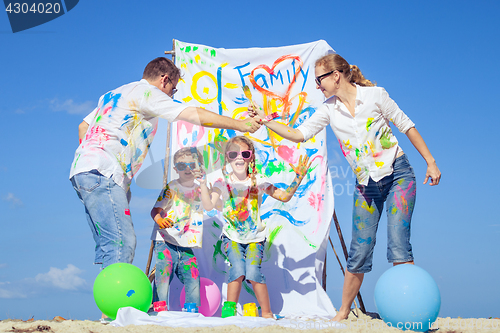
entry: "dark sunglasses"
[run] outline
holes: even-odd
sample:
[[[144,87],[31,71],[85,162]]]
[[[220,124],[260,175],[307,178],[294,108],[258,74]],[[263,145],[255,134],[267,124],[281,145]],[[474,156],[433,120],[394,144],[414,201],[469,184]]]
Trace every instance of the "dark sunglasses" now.
[[[194,170],[196,167],[196,166],[195,162],[186,163],[184,162],[177,162],[175,165],[176,169],[179,171],[184,171],[189,165],[190,170]]]
[[[171,91],[171,93],[170,97],[171,97],[178,91],[177,88],[174,87]],[[170,81],[171,84],[174,85],[171,79],[169,79],[171,78],[167,76],[167,80]],[[164,74],[160,76],[163,77],[168,74]]]
[[[249,159],[252,155],[252,151],[250,150],[245,150],[245,151],[238,152],[240,151],[228,151],[227,153],[227,157],[232,160],[236,159],[239,156],[237,155],[241,155],[243,159]]]
[[[327,76],[335,72],[337,70],[332,70],[332,71],[326,73],[319,76],[315,78],[315,81],[318,86],[321,86],[321,81]],[[338,70],[338,71],[342,73],[344,71],[342,70]]]

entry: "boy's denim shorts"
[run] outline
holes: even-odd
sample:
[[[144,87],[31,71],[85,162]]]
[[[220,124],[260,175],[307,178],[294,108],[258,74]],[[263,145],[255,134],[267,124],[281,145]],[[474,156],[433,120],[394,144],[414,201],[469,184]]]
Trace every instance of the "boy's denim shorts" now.
[[[200,279],[197,259],[193,252],[192,248],[180,247],[164,241],[155,241],[154,247],[156,258],[155,284],[158,300],[168,302],[169,289],[174,273],[184,285],[185,289],[185,303],[195,303],[200,307]]]
[[[376,241],[376,234],[383,207],[386,202],[387,224],[387,258],[390,263],[397,263],[413,261],[412,247],[410,241],[411,220],[416,197],[416,181],[413,170],[406,156],[402,155],[393,162],[393,173],[376,182],[370,178],[369,183],[365,186],[357,183],[353,195],[354,202],[353,213],[352,238],[347,265],[348,271],[352,273],[366,273],[372,270],[373,251]]]
[[[261,266],[264,250],[264,241],[256,243],[242,244],[233,241],[224,235],[222,237],[222,245],[230,264],[228,283],[232,282],[242,276],[247,280],[259,283],[264,283],[266,282],[265,278],[261,272]]]

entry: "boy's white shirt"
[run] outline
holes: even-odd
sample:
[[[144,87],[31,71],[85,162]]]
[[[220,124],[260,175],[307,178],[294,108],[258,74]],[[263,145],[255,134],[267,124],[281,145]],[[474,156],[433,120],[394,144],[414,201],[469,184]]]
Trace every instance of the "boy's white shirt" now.
[[[161,193],[154,207],[163,209],[161,216],[170,219],[174,222],[173,226],[169,228],[160,229],[157,223],[154,224],[154,228],[151,237],[152,240],[165,241],[171,244],[183,247],[198,248],[202,248],[203,230],[203,208],[201,200],[200,186],[195,184],[191,187],[186,187],[180,184],[177,179],[170,182],[167,186]]]

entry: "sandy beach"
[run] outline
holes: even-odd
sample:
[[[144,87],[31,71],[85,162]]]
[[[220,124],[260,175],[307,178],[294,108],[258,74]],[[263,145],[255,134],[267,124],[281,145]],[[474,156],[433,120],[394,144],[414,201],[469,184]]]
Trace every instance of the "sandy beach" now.
[[[277,332],[320,331],[324,332],[339,331],[352,333],[359,332],[396,332],[401,330],[386,325],[382,320],[373,318],[373,313],[371,316],[360,314],[359,318],[352,313],[349,319],[342,322],[347,327],[342,329],[332,328],[332,322],[321,320],[307,320],[293,321],[293,328],[289,327],[273,326],[258,328],[241,328],[233,325],[201,328],[197,327],[175,328],[152,325],[117,327],[95,321],[65,320],[60,317],[53,320],[35,320],[31,321],[13,320],[6,320],[0,321],[0,332],[48,332],[61,333],[72,332],[79,333],[136,332],[141,333],[152,332],[207,333],[215,332],[220,333],[237,331],[242,332],[262,333],[267,332]],[[465,333],[480,332],[500,332],[500,318],[489,319],[485,318],[447,318],[439,318],[432,327],[432,332],[461,332]]]

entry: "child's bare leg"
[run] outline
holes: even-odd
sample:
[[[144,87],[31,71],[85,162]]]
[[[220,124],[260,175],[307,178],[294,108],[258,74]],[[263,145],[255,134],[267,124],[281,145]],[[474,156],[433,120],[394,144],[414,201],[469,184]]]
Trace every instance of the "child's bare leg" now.
[[[261,313],[263,318],[273,318],[273,314],[271,310],[269,296],[267,286],[265,283],[259,283],[252,281],[250,281],[253,287],[254,292],[256,296],[258,302],[261,308]]]
[[[241,276],[235,280],[229,283],[228,282],[227,291],[227,301],[238,302],[238,301],[242,286],[242,282],[244,277],[243,275]]]

